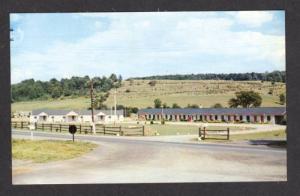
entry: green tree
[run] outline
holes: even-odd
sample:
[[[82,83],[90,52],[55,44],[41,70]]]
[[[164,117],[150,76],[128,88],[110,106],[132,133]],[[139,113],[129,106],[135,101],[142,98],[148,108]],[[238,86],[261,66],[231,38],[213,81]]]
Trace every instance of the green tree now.
[[[170,107],[166,104],[168,103],[163,103],[163,108],[168,108]]]
[[[117,74],[111,74],[109,78],[110,80],[111,78],[112,82],[117,82],[118,80],[117,76],[115,75]]]
[[[285,104],[286,100],[285,93],[284,95],[283,93],[279,95],[280,104],[283,105]]]
[[[154,100],[154,108],[161,108],[162,105],[162,101],[158,98]]]
[[[52,98],[56,98],[60,97],[62,93],[60,89],[58,88],[60,87],[54,87],[52,91],[51,96]]]
[[[213,105],[212,108],[223,108],[223,106],[219,103],[217,103]]]
[[[177,103],[173,103],[172,108],[181,108]]]
[[[234,98],[230,99],[228,103],[230,107],[236,107],[240,106],[246,108],[253,107],[257,107],[261,105],[262,101],[262,100],[261,96],[257,93],[253,91],[241,91],[236,93],[236,98]]]
[[[153,87],[155,86],[157,82],[154,80],[153,80],[148,83],[148,84]]]
[[[186,108],[199,108],[199,105],[195,104],[188,104]]]

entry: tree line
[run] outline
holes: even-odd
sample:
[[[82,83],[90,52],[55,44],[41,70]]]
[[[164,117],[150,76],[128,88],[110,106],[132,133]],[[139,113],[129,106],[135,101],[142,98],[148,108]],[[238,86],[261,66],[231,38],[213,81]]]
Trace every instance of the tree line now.
[[[121,86],[122,79],[121,75],[117,76],[116,74],[112,74],[108,77],[105,76],[101,77],[96,77],[90,78],[89,76],[79,77],[72,77],[69,79],[65,78],[58,80],[54,78],[48,81],[36,81],[33,79],[28,79],[16,84],[12,84],[11,88],[11,92],[12,102],[22,101],[37,100],[46,100],[50,98],[58,98],[63,96],[66,97],[72,96],[76,97],[81,96],[88,95],[90,91],[90,84],[91,78],[93,81],[93,85],[95,93],[100,92],[107,92],[113,88],[117,88]]]
[[[132,79],[137,79],[158,80],[223,80],[244,81],[248,81],[246,80],[253,81],[266,81],[277,82],[281,82],[285,83],[286,81],[286,75],[285,71],[275,71],[271,72],[259,73],[254,72],[248,73],[239,73],[219,74],[208,73],[206,74],[185,74],[165,75],[160,75],[141,77],[129,78]]]

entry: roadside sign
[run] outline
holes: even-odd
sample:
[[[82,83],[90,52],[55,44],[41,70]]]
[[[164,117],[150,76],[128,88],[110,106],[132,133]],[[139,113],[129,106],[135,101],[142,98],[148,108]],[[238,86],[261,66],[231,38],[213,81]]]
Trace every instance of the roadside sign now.
[[[73,134],[72,135],[73,141],[74,143],[74,135],[77,131],[77,127],[74,125],[69,125],[69,133]]]

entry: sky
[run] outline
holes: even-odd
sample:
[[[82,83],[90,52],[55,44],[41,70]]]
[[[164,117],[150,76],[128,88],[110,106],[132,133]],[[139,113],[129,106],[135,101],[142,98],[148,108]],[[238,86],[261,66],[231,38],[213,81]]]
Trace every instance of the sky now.
[[[23,80],[31,78],[44,81],[54,78],[58,79],[76,76],[108,76],[112,73],[121,74],[123,78],[171,74],[227,73],[262,72],[277,70],[285,70],[285,24],[284,11],[236,11],[228,12],[216,11],[212,12],[144,12],[118,13],[114,12],[98,13],[54,13],[10,14],[10,26],[14,30],[11,34],[11,77],[12,83],[17,83]]]

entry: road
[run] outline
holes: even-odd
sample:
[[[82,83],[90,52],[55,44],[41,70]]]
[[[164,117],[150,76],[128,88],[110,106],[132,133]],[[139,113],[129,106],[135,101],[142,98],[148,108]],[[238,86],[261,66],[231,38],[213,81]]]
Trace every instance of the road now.
[[[99,144],[99,147],[87,154],[74,159],[63,161],[59,161],[43,164],[37,164],[21,161],[13,160],[13,184],[61,184],[94,183],[137,183],[170,182],[221,182],[244,181],[286,181],[286,150],[282,149],[265,147],[265,146],[260,147],[245,145],[212,144],[187,142],[178,142],[178,140],[165,140],[169,137],[162,136],[155,139],[148,137],[126,137],[79,135],[76,139],[94,142]],[[62,134],[39,132],[34,132],[34,139],[71,139],[70,135],[66,134]],[[26,138],[30,137],[30,132],[13,130],[13,137]]]

